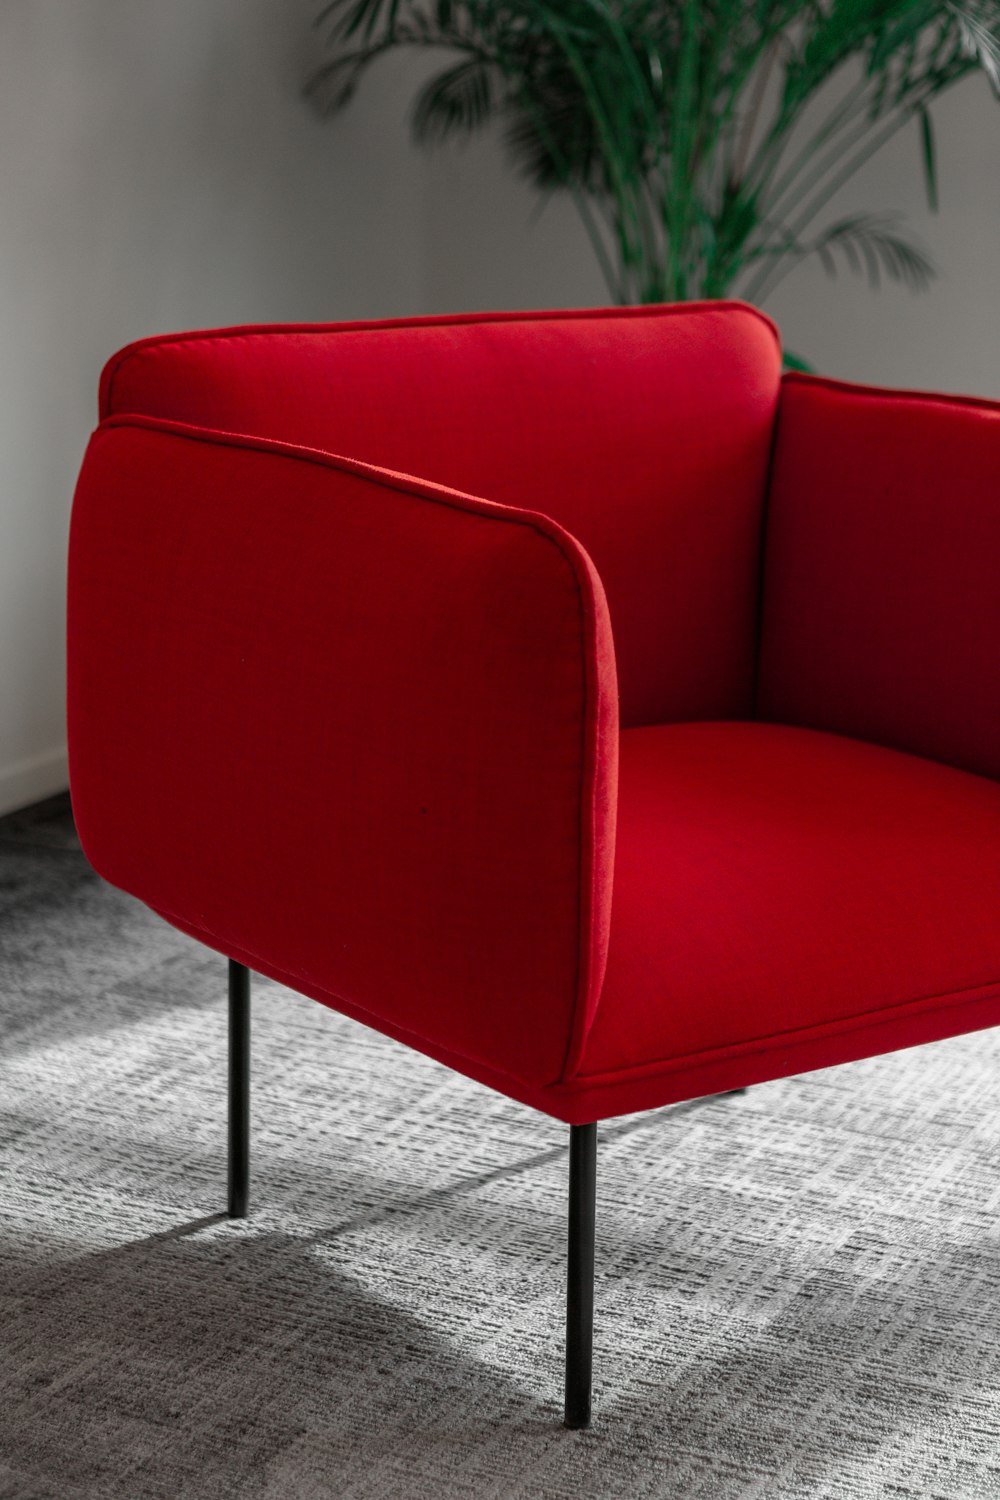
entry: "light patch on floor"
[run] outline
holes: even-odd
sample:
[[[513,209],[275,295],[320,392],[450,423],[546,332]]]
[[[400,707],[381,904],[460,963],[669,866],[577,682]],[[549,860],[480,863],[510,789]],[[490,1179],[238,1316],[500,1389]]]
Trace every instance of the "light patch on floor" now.
[[[0,823],[0,1500],[584,1500],[997,1500],[1000,1477],[1000,1033],[981,1034],[603,1126],[600,1131],[595,1429],[574,1435],[560,1428],[566,1129],[274,984],[255,981],[252,1219],[239,1225],[221,1219],[225,1177],[225,964],[90,873],[77,848],[63,801]]]

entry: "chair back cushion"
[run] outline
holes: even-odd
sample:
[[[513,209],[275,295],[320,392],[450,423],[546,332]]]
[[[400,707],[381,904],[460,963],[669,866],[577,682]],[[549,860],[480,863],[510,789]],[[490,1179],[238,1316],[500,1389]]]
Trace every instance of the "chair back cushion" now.
[[[102,415],[135,413],[314,447],[447,485],[484,498],[543,511],[571,532],[590,554],[606,589],[615,641],[624,725],[691,719],[744,717],[751,711],[763,497],[781,373],[776,330],[762,314],[741,304],[707,303],[665,307],[439,317],[387,322],[232,329],[149,339],[126,348],[108,364],[102,384]]]

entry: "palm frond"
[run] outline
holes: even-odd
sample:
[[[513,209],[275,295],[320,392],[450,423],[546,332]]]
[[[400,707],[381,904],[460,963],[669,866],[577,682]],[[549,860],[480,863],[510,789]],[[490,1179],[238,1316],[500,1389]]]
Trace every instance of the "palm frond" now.
[[[431,144],[499,123],[515,166],[543,193],[570,193],[616,301],[729,295],[738,279],[750,300],[762,300],[806,253],[815,253],[832,275],[841,267],[865,275],[873,286],[890,279],[915,289],[928,285],[934,269],[926,253],[901,232],[893,215],[856,214],[815,233],[833,201],[858,170],[899,130],[917,126],[928,203],[938,204],[938,166],[931,109],[943,91],[980,69],[1000,97],[1000,0],[330,0],[317,2],[333,55],[310,82],[311,96],[330,113],[345,107],[370,63],[393,48],[443,49],[443,62],[418,89],[411,122],[417,141]]]
[[[872,288],[878,288],[882,275],[915,291],[925,290],[936,274],[936,267],[921,247],[901,234],[896,227],[899,221],[898,215],[860,213],[841,220],[825,229],[811,241],[802,245],[801,253],[816,253],[828,275],[835,276],[837,271],[837,253],[841,255],[854,273],[866,273]]]
[[[393,30],[401,0],[330,0],[317,15],[314,25],[320,27],[329,23],[331,40],[340,41],[350,39],[360,31],[365,39],[370,39],[379,23],[388,31]]]
[[[921,144],[925,186],[928,204],[932,212],[937,212],[939,205],[937,174],[937,161],[936,146],[933,125],[929,111],[924,105],[918,112],[921,135]]]
[[[954,16],[963,49],[968,57],[974,60],[987,76],[995,94],[1000,98],[1000,7],[988,0],[950,0],[946,8]]]
[[[549,104],[532,109],[512,101],[505,112],[504,144],[519,173],[541,191],[550,191],[566,185],[567,174],[570,170],[582,185],[589,187],[594,183],[600,155],[598,137],[588,116],[566,101],[554,100]]]
[[[477,56],[462,61],[431,78],[418,93],[412,116],[413,137],[422,144],[440,141],[458,134],[470,134],[484,125],[493,113],[495,100],[494,68]]]
[[[353,97],[362,76],[368,67],[385,48],[372,47],[359,49],[336,57],[313,73],[305,87],[305,92],[323,113],[332,114],[343,108]]]

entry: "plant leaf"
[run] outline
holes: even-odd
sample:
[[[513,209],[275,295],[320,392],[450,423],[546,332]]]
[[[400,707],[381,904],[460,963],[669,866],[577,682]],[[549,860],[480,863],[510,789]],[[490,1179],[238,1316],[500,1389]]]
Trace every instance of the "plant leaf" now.
[[[1000,18],[997,6],[986,0],[949,0],[946,7],[955,18],[963,50],[968,57],[974,59],[986,74],[995,94],[1000,98]]]
[[[412,117],[413,136],[421,144],[444,140],[457,133],[469,134],[486,123],[494,108],[494,92],[493,69],[483,59],[474,57],[463,61],[430,79],[418,93]]]
[[[317,15],[315,25],[320,26],[332,20],[331,37],[337,40],[346,40],[361,30],[365,39],[369,40],[379,22],[384,21],[385,30],[392,32],[401,0],[330,0]]]
[[[932,121],[928,109],[924,106],[919,109],[919,118],[924,176],[928,205],[932,212],[938,212],[939,202],[937,180],[937,170],[936,147]]]
[[[787,349],[783,349],[783,367],[787,370],[803,373],[814,373],[814,367],[802,358]]]
[[[804,253],[816,252],[830,275],[835,271],[834,252],[842,253],[850,269],[857,273],[864,269],[873,288],[879,287],[881,274],[908,287],[912,292],[925,290],[936,273],[934,264],[922,249],[897,231],[898,215],[857,214],[831,225],[813,240],[802,247]]]
[[[331,65],[316,74],[312,90],[332,111],[345,105],[372,60],[394,48],[446,54],[418,86],[412,128],[427,143],[477,130],[491,118],[503,125],[514,162],[544,191],[567,190],[578,210],[615,300],[726,295],[746,272],[745,296],[759,302],[804,255],[814,251],[830,275],[846,268],[876,284],[887,278],[916,289],[928,283],[934,270],[925,252],[899,232],[890,215],[860,214],[815,232],[840,190],[898,129],[917,125],[928,203],[937,207],[939,169],[931,109],[940,93],[980,69],[1000,96],[1000,0],[315,0],[331,42]],[[849,87],[836,86],[850,66]]]

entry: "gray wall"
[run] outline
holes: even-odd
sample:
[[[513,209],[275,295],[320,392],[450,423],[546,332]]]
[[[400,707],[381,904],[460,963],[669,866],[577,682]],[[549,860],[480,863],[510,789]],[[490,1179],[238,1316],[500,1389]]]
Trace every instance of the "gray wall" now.
[[[65,535],[73,480],[94,415],[98,371],[107,355],[128,339],[167,329],[245,321],[316,320],[491,307],[582,305],[606,302],[605,290],[570,205],[557,201],[543,208],[512,175],[491,138],[424,158],[409,147],[403,124],[415,69],[390,59],[337,122],[320,123],[299,100],[299,85],[316,51],[308,26],[318,0],[4,0],[0,8],[0,505],[0,811],[64,786],[63,661]],[[907,209],[943,273],[932,294],[921,299],[889,287],[877,295],[846,277],[832,286],[815,266],[798,269],[770,304],[793,348],[830,373],[850,378],[1000,395],[1000,173],[1000,111],[978,80],[948,98],[939,110],[942,214],[934,220],[924,210],[916,142],[899,138],[840,199],[843,209],[893,206]]]
[[[308,64],[313,0],[3,0],[0,4],[0,628],[0,812],[66,785],[63,709],[64,559],[70,495],[87,435],[94,422],[98,374],[106,357],[123,342],[153,331],[245,321],[333,319],[419,311],[424,303],[422,163],[406,144],[403,122],[407,90],[391,62],[334,132],[306,109],[298,94]]]

